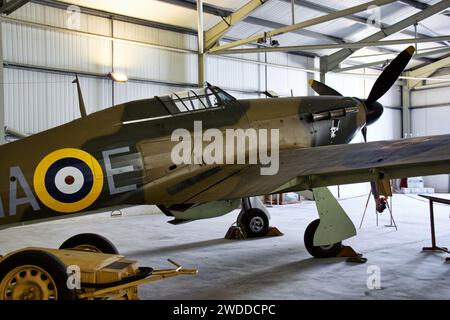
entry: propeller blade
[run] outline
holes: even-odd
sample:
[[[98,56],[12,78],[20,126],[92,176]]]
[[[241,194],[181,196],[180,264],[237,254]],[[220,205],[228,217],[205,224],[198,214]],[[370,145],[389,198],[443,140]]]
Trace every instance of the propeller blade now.
[[[367,142],[367,126],[364,126],[361,131],[364,139],[364,142]]]
[[[367,104],[369,105],[376,101],[384,95],[392,86],[401,74],[409,62],[415,52],[415,48],[413,46],[409,46],[396,57],[384,70],[378,78],[375,83],[371,91],[367,100]]]
[[[314,80],[309,80],[309,84],[312,89],[317,93],[320,95],[343,96],[340,93],[328,86],[318,81]]]

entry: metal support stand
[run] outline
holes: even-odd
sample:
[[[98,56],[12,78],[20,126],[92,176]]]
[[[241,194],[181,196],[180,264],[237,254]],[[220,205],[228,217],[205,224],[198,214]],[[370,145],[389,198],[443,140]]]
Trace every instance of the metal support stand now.
[[[450,204],[450,200],[437,198],[428,196],[420,195],[420,196],[425,198],[429,200],[430,214],[431,239],[432,244],[431,247],[425,247],[421,250],[425,251],[440,252],[445,252],[450,254],[450,252],[448,248],[442,247],[437,246],[436,241],[435,229],[434,214],[434,205],[433,207],[434,202],[436,202],[446,204]],[[450,258],[446,258],[446,262],[450,262]]]
[[[395,221],[393,216],[392,209],[392,197],[391,197],[389,202],[391,203],[386,203],[390,214],[390,223],[389,225],[385,225],[385,227],[395,227],[396,231],[398,231],[398,229]]]
[[[395,227],[395,228],[398,232],[398,229],[393,216],[392,209],[392,196],[390,199],[390,205],[388,202],[387,205],[390,215],[390,223],[389,225],[385,225],[385,227]],[[361,229],[367,210],[371,195],[372,195],[372,191],[369,191],[364,211],[360,224],[359,229]],[[378,214],[375,207],[376,223],[377,228],[379,224],[379,219]]]
[[[372,192],[370,191],[368,195],[368,196],[365,207],[364,211],[360,224],[359,229],[361,229],[365,216],[368,206]],[[377,220],[377,224],[378,226],[378,222]]]

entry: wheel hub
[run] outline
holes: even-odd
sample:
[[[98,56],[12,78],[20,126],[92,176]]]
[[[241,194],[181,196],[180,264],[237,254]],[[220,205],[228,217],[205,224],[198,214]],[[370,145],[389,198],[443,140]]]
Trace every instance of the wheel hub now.
[[[21,266],[14,269],[7,274],[3,280],[3,283],[1,287],[1,295],[4,300],[57,300],[57,291],[54,280],[51,277],[46,271],[36,266],[27,265],[25,266]]]
[[[250,221],[250,228],[253,232],[257,233],[262,231],[264,228],[264,220],[260,217],[253,217]]]

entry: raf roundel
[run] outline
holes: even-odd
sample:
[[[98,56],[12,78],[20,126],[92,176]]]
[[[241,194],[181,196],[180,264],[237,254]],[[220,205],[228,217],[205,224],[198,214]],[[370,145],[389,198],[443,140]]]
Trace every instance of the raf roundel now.
[[[103,173],[100,165],[97,160],[88,153],[79,149],[66,148],[55,151],[43,158],[36,168],[34,176],[34,189],[41,202],[54,211],[65,213],[71,213],[78,212],[85,209],[94,203],[101,193],[103,186]]]

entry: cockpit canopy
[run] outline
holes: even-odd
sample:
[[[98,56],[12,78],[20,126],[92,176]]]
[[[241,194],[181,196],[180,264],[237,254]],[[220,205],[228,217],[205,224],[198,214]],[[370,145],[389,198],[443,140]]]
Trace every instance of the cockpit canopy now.
[[[183,112],[194,112],[199,110],[203,110],[211,108],[217,108],[224,107],[228,104],[236,100],[233,96],[218,87],[208,85],[207,87],[203,88],[189,90],[156,97],[164,106],[169,112],[171,114]]]

